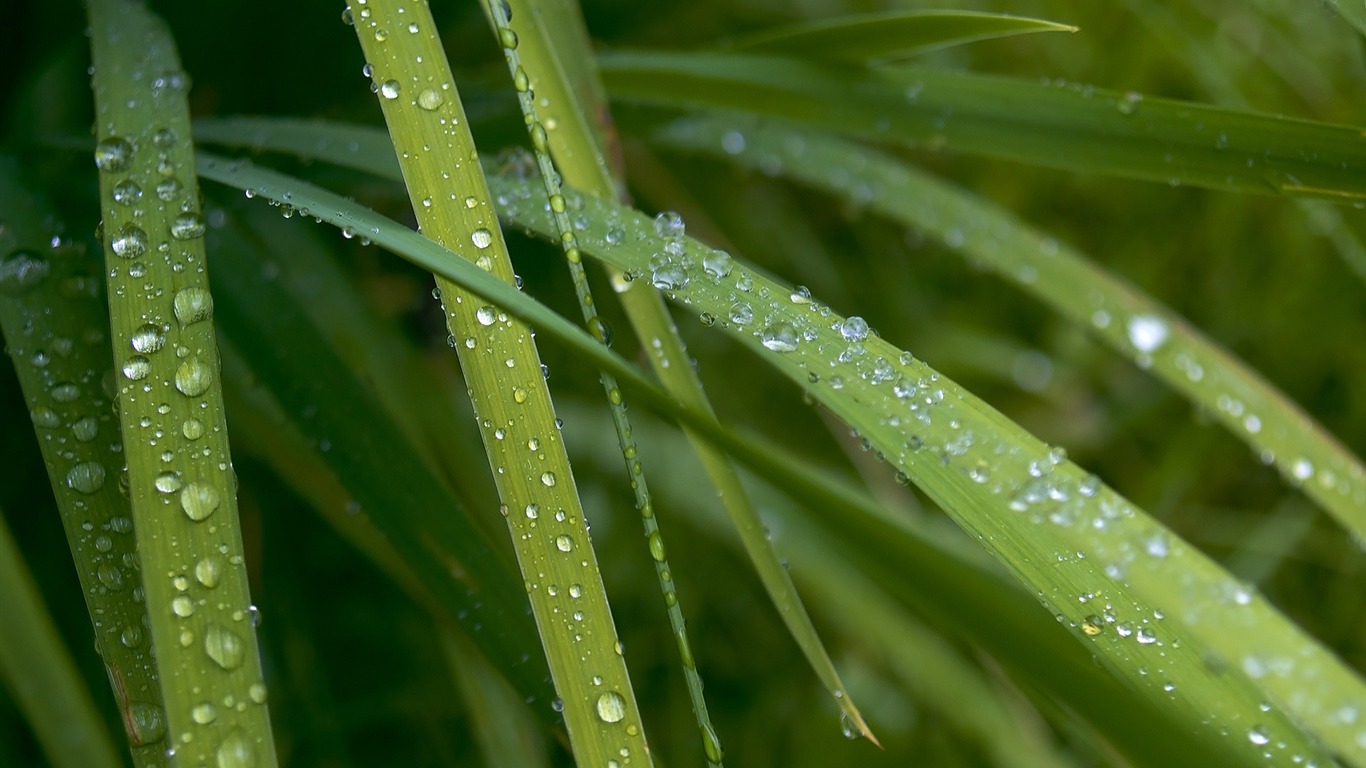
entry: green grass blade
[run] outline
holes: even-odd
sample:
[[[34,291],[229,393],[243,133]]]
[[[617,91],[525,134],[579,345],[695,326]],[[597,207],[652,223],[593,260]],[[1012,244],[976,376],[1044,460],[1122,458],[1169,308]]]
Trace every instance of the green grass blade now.
[[[1078,27],[1031,18],[993,13],[933,10],[929,11],[896,11],[855,15],[796,24],[762,32],[735,41],[730,47],[742,52],[818,59],[853,64],[885,63],[904,60],[925,52],[974,42],[1040,32],[1076,32]]]
[[[120,418],[138,554],[166,714],[168,753],[181,763],[269,767],[276,763],[248,586],[223,406],[203,239],[205,224],[199,206],[183,74],[167,29],[141,6],[114,0],[97,0],[89,4],[94,71],[97,148],[111,322]]]
[[[950,248],[987,267],[1098,337],[1174,388],[1248,444],[1264,461],[1273,462],[1287,481],[1303,490],[1357,538],[1366,541],[1366,469],[1351,452],[1277,389],[1162,304],[1091,263],[1079,252],[1029,228],[1004,210],[883,153],[832,138],[722,119],[675,122],[658,134],[664,144],[726,157],[750,167],[780,167],[783,175],[848,200],[855,200],[898,222],[941,238]],[[744,150],[734,153],[735,136],[743,136]]]
[[[1155,705],[1201,725],[1193,731],[1231,762],[1258,761],[1269,754],[1272,764],[1296,765],[1307,759],[1325,760],[1322,751],[1288,717],[1303,723],[1341,755],[1358,760],[1358,727],[1341,715],[1366,701],[1366,683],[1271,607],[1254,589],[1241,583],[1120,496],[929,367],[872,335],[858,320],[847,320],[736,263],[732,280],[722,283],[694,264],[681,264],[690,277],[672,296],[749,347],[861,432],[890,462],[913,479],[1026,585],[1107,667]],[[415,233],[396,231],[375,215],[330,194],[310,189],[314,212],[340,226],[352,226],[431,269],[439,270],[575,348],[645,394],[654,388],[582,332],[487,274],[457,263]],[[647,217],[591,197],[573,197],[569,203],[587,222],[579,237],[584,249],[635,275],[649,274],[651,259],[664,245]],[[510,219],[550,237],[555,230],[531,183],[491,176],[492,188]],[[304,195],[305,186],[261,169],[204,161],[200,172],[279,200]],[[761,467],[767,458],[742,450],[736,437],[676,401],[648,398]],[[734,303],[749,302],[752,315],[745,323],[729,320]],[[688,253],[716,257],[706,246],[690,241]],[[824,498],[824,489],[809,486],[815,498]]]
[[[0,513],[0,609],[0,676],[25,714],[53,768],[115,768],[123,764],[86,688],[52,620],[43,605],[41,596],[4,519]]]
[[[1121,93],[1070,84],[1058,85],[957,72],[922,69],[864,69],[788,59],[732,54],[614,53],[599,59],[605,81],[613,98],[673,108],[712,107],[788,119],[816,129],[883,141],[982,154],[1060,169],[1232,191],[1349,201],[1366,197],[1366,146],[1356,128]]]
[[[252,379],[265,387],[289,422],[277,425],[275,443],[268,450],[278,457],[282,477],[306,482],[308,461],[296,452],[278,454],[290,433],[297,433],[310,453],[320,454],[326,471],[344,486],[347,498],[331,506],[329,518],[341,518],[338,530],[354,542],[374,529],[383,533],[378,546],[401,553],[405,570],[384,569],[402,583],[409,583],[407,570],[418,576],[422,591],[409,590],[421,604],[460,626],[504,673],[524,698],[535,699],[544,714],[551,698],[532,622],[527,619],[521,582],[503,552],[474,520],[456,492],[440,479],[431,459],[407,436],[376,393],[360,381],[349,361],[335,350],[346,328],[367,318],[361,312],[335,323],[304,310],[305,298],[291,288],[308,268],[315,277],[325,275],[325,268],[302,255],[309,245],[286,230],[308,225],[280,219],[264,223],[255,217],[239,220],[236,209],[225,210],[225,226],[213,232],[218,293],[223,297],[216,314],[224,336],[239,350],[274,348],[278,354],[244,357]],[[322,488],[305,483],[299,490],[307,497],[323,502]],[[269,416],[272,404],[256,398],[255,408]],[[327,300],[335,304],[345,300],[336,294]],[[388,353],[397,357],[401,344]],[[440,393],[422,396],[428,402]]]
[[[544,768],[548,765],[546,745],[518,694],[505,681],[477,652],[467,638],[452,632],[444,632],[442,636],[442,644],[458,688],[476,724],[472,729],[487,768]]]
[[[1354,0],[1323,0],[1362,34],[1366,34],[1366,6]]]
[[[613,375],[602,371],[599,376],[612,417],[633,495],[642,520],[649,551],[669,621],[674,634],[693,711],[709,765],[720,768],[723,750],[709,716],[700,676],[691,651],[683,613],[665,543],[626,409],[627,405]],[[519,47],[548,56],[548,45],[540,34],[531,36],[525,46],[509,22],[515,7],[495,1],[485,5],[485,12],[503,48],[544,186],[546,198],[558,232],[558,241],[564,253],[583,320],[605,347],[611,342],[606,327],[598,312],[560,186],[560,174],[552,160],[546,124],[540,120],[527,69],[523,69]],[[591,178],[605,178],[591,171],[605,168],[594,144],[586,139],[579,142],[582,153],[598,161],[589,164]],[[519,8],[518,18],[536,18],[532,8]],[[610,195],[613,187],[607,182],[599,192]],[[539,99],[547,102],[546,88],[541,88]],[[662,330],[672,330],[672,324],[664,321]],[[571,91],[566,85],[557,95]],[[637,332],[651,330],[637,325]],[[563,127],[555,132],[564,137]]]
[[[596,73],[589,62],[577,63],[572,59],[590,57],[587,35],[580,20],[563,20],[553,27],[548,20],[569,12],[552,10],[558,4],[532,1],[511,3],[528,59],[520,78],[514,68],[514,82],[534,89],[537,109],[545,108],[545,124],[555,129],[541,132],[568,184],[605,199],[621,200],[624,180],[612,176],[604,155],[620,156],[614,134],[606,135],[611,120]],[[848,694],[806,612],[799,594],[765,536],[763,525],[728,459],[698,435],[689,435],[707,470],[710,482],[720,496],[769,595],[796,642],[854,730],[876,743],[852,697]],[[672,395],[702,412],[712,408],[677,328],[655,286],[625,281],[619,269],[609,275],[637,338],[651,340],[647,357],[655,374]],[[700,681],[691,670],[687,673],[707,757],[718,765],[721,749],[715,730],[706,719]],[[687,644],[681,616],[669,611],[680,644]],[[600,115],[597,132],[584,120],[583,115]],[[652,514],[645,517],[649,537],[657,534]],[[637,473],[639,462],[631,457],[626,460],[633,475]],[[630,432],[623,415],[618,432],[624,436]],[[657,560],[659,574],[672,573],[665,563]],[[680,646],[684,660],[693,655]],[[523,103],[530,103],[529,91],[524,91]],[[556,178],[543,167],[543,178]],[[641,500],[641,511],[653,509]],[[682,232],[681,220],[672,230]],[[622,443],[627,454],[635,451]]]
[[[142,588],[142,571],[127,564],[137,561],[130,508],[115,479],[122,462],[123,447],[102,381],[113,369],[107,337],[108,312],[102,289],[101,258],[41,224],[55,220],[42,197],[24,186],[13,161],[0,165],[0,209],[6,212],[6,225],[0,233],[0,253],[7,254],[0,264],[0,326],[29,408],[95,632],[96,648],[106,666],[117,705],[123,717],[133,760],[138,767],[160,763],[164,751],[165,719],[154,657],[146,636],[147,608],[135,598]]]
[[[636,765],[649,766],[651,757],[582,509],[530,328],[458,285],[439,277],[437,282],[460,359],[519,562],[576,758],[583,764],[599,765],[629,757]],[[414,211],[424,232],[435,241],[453,246],[508,284],[515,278],[461,102],[433,21],[426,7],[409,8],[387,1],[349,4],[350,16],[371,69]]]

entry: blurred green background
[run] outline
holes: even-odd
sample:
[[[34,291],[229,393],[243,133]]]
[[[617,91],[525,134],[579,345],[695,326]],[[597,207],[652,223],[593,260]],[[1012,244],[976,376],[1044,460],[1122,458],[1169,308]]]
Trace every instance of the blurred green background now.
[[[627,158],[640,208],[683,210],[691,233],[725,243],[738,256],[801,285],[842,313],[855,314],[1083,465],[1248,581],[1358,670],[1366,669],[1366,542],[1354,542],[1232,437],[1152,378],[997,278],[987,276],[931,240],[779,181],[703,159],[657,154],[627,135]],[[1326,227],[1292,202],[1042,170],[1002,162],[921,150],[907,155],[1066,242],[1164,302],[1260,372],[1358,454],[1366,453],[1366,278],[1360,254],[1341,254]],[[1341,123],[1362,124],[1362,36],[1314,0],[1125,0],[1105,4],[1047,0],[912,3],[698,1],[683,3],[585,2],[589,30],[602,49],[700,49],[766,26],[860,11],[933,7],[1017,13],[1078,25],[1081,31],[986,42],[929,54],[923,63],[1032,79],[1055,79]],[[331,531],[247,445],[233,445],[281,759],[290,766],[478,764],[469,714],[455,695],[428,618]],[[919,765],[989,765],[978,744],[947,727],[923,701],[886,681],[882,661],[858,637],[842,635],[813,603],[815,621],[886,751],[843,739],[832,702],[814,679],[727,532],[714,524],[714,500],[689,491],[694,464],[674,439],[641,440],[659,506],[714,721],[734,766]],[[178,38],[196,116],[270,114],[381,124],[353,32],[340,23],[341,3],[307,1],[266,5],[208,0],[195,3],[152,2]],[[669,630],[610,434],[595,373],[562,349],[542,344],[653,749],[663,765],[700,765],[701,754]],[[42,136],[87,137],[91,120],[83,10],[75,1],[10,2],[0,13],[7,76],[0,79],[0,127],[11,152]],[[12,369],[0,364],[0,504],[115,735],[121,732],[40,459]],[[912,508],[926,505],[779,376],[719,335],[684,317],[681,327],[723,421],[744,423]],[[501,61],[476,3],[433,3],[480,144],[489,155],[526,139]],[[463,397],[427,274],[318,226],[378,310],[401,325],[451,377],[450,390]],[[529,293],[576,317],[565,272],[544,247],[514,234],[511,247]],[[77,237],[94,231],[95,178],[83,157],[55,190]],[[40,753],[12,701],[0,694],[0,766],[42,765]],[[1039,727],[1080,765],[1108,764],[1112,756],[1047,711]],[[404,196],[326,168],[312,174],[405,221]],[[468,493],[496,515],[489,482],[471,478]],[[638,345],[618,316],[616,350],[632,357]],[[1341,207],[1342,226],[1362,237],[1362,212]],[[60,151],[39,150],[37,160],[57,168],[71,163]],[[1011,686],[986,659],[987,674]]]

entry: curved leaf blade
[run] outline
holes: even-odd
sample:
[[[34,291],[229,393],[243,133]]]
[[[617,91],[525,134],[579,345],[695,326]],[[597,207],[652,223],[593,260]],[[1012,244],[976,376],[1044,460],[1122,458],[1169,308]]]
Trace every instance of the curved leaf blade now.
[[[738,40],[728,46],[740,52],[805,57],[852,64],[874,64],[901,61],[925,52],[974,42],[1040,32],[1076,32],[1078,27],[1043,20],[1004,14],[962,11],[895,11],[848,16],[792,25],[764,31]]]
[[[662,53],[613,53],[600,58],[604,80],[614,98],[674,109],[717,108],[794,121],[811,128],[880,141],[974,153],[1058,169],[1231,191],[1350,201],[1366,199],[1366,144],[1360,129],[1066,84],[1043,83],[958,72],[906,68],[873,70],[775,57]]]

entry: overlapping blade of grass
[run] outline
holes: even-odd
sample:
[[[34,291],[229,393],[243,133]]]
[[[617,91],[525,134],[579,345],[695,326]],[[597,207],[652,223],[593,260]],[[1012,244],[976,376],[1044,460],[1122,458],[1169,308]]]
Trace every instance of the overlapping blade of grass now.
[[[884,659],[893,680],[911,695],[917,705],[934,711],[966,740],[984,743],[1001,768],[1064,766],[1072,763],[1038,738],[1037,726],[1011,707],[985,674],[942,637],[905,610],[889,593],[886,579],[874,580],[857,568],[868,560],[868,550],[860,547],[858,557],[849,557],[847,547],[793,512],[792,502],[765,486],[752,491],[768,514],[776,545],[792,565],[793,574],[811,596],[812,609],[840,628],[846,636],[872,648],[869,655]],[[715,505],[697,495],[694,490],[705,479],[695,464],[684,460],[671,466],[671,472],[658,484],[661,497],[676,500],[687,512],[683,519],[715,536],[715,540],[736,543]],[[585,409],[568,413],[582,428],[567,438],[576,456],[583,455],[606,468],[610,461],[600,435],[592,433],[603,422]],[[662,455],[672,455],[685,448],[678,435],[645,418],[636,420],[641,439]],[[977,609],[959,605],[971,623],[978,614]],[[1069,688],[1083,682],[1072,676]],[[1143,717],[1130,709],[1130,717]]]
[[[492,303],[439,276],[437,281],[500,498],[576,758],[583,764],[600,765],[627,759],[644,767],[652,760],[573,477],[530,328]],[[368,62],[417,220],[428,237],[457,250],[510,285],[515,278],[457,89],[427,6],[408,7],[385,1],[348,4],[348,13]]]
[[[490,768],[545,768],[548,764],[546,745],[519,696],[476,650],[466,638],[453,632],[445,632],[442,636],[442,644],[458,689],[474,722],[471,729],[486,765]]]
[[[52,620],[43,605],[41,595],[0,512],[0,677],[27,718],[48,760],[57,768],[115,768],[123,764]]]
[[[1064,315],[1179,391],[1247,443],[1265,461],[1274,463],[1283,476],[1332,514],[1355,537],[1366,541],[1366,469],[1351,452],[1272,385],[1157,301],[1092,264],[1082,254],[1034,230],[1005,211],[886,154],[834,138],[745,121],[721,118],[677,121],[662,129],[657,138],[667,146],[707,152],[755,168],[780,169],[780,174],[864,206],[895,221],[941,238],[951,249],[987,267]]]
[[[678,109],[701,107],[729,109],[795,121],[811,128],[882,141],[981,154],[1060,169],[1240,192],[1351,201],[1366,198],[1366,145],[1356,128],[1109,91],[1068,83],[1044,83],[967,73],[913,68],[870,69],[783,58],[734,54],[614,53],[599,58],[604,79],[613,98]]]
[[[927,11],[894,11],[847,16],[796,24],[762,32],[735,41],[730,47],[748,53],[806,57],[853,64],[889,63],[903,60],[928,51],[979,41],[1040,32],[1076,32],[1078,27],[1037,19],[994,13],[931,10]]]
[[[597,97],[601,90],[594,68],[565,60],[592,56],[581,19],[563,19],[555,28],[546,23],[547,3],[531,1],[510,3],[525,41],[521,47],[527,55],[527,68],[514,65],[514,80],[521,92],[525,111],[531,103],[530,90],[536,91],[535,109],[546,109],[546,124],[555,129],[539,132],[545,145],[557,159],[566,182],[603,199],[620,200],[624,182],[612,176],[603,154],[620,152],[602,124],[611,125],[606,99]],[[690,433],[690,438],[769,595],[816,674],[838,704],[851,729],[877,743],[835,669],[787,573],[768,542],[760,519],[729,461],[699,436]],[[702,411],[710,410],[710,404],[676,326],[656,288],[664,285],[627,282],[620,270],[610,270],[610,278],[637,338],[649,340],[648,361],[665,388],[675,397]],[[707,719],[700,681],[692,665],[681,613],[671,607],[670,620],[679,643],[706,753],[713,765],[720,762],[721,748],[717,735]],[[640,475],[623,409],[613,406],[618,413],[618,431],[632,476]],[[649,538],[659,535],[651,506],[643,495],[638,501]],[[684,226],[675,214],[664,213],[655,227],[681,236]],[[569,259],[577,285],[587,286],[576,256]],[[664,558],[655,559],[660,578],[673,573]],[[581,115],[602,115],[595,132]],[[542,167],[542,178],[557,179],[553,168]],[[637,494],[645,491],[643,478],[636,486]],[[533,129],[533,144],[537,144],[537,132]],[[662,543],[651,551],[663,552]],[[578,83],[568,76],[577,73]]]
[[[718,279],[685,257],[665,266],[650,261],[663,245],[648,217],[594,198],[573,196],[569,203],[585,224],[578,236],[586,251],[640,277],[662,267],[683,269],[688,280],[670,292],[673,298],[754,350],[862,434],[886,459],[919,485],[1039,598],[1108,669],[1153,703],[1185,722],[1226,761],[1294,765],[1327,758],[1309,731],[1346,759],[1361,762],[1360,727],[1351,716],[1366,699],[1366,683],[1255,593],[1112,490],[922,363],[871,334],[860,318],[842,318],[810,299],[734,263],[730,279]],[[644,396],[658,390],[562,319],[486,274],[457,263],[442,249],[340,198],[259,168],[205,160],[200,173],[279,199],[308,197],[317,214],[339,226],[352,226],[419,263],[454,278],[579,350]],[[551,237],[555,230],[533,184],[491,176],[490,181],[503,212],[515,222]],[[760,467],[772,461],[692,408],[656,395],[646,398]],[[691,258],[719,256],[699,243],[689,242]],[[820,499],[826,490],[808,485]]]
[[[120,491],[117,477],[123,463],[123,447],[105,384],[114,373],[108,340],[108,312],[102,289],[101,258],[43,224],[57,220],[42,197],[24,186],[15,163],[7,159],[0,167],[0,208],[7,218],[0,237],[0,328],[23,390],[94,627],[96,648],[107,668],[116,702],[123,716],[132,757],[138,767],[159,763],[164,751],[165,719],[155,661],[146,635],[147,609],[136,597],[142,588],[128,500]]]
[[[549,103],[548,88],[542,86],[538,96],[533,96],[531,74],[523,67],[519,47],[553,60],[542,25],[518,25],[525,31],[529,26],[534,33],[526,37],[527,45],[509,22],[515,10],[519,19],[536,19],[536,8],[518,8],[495,0],[485,4],[485,13],[501,43],[528,131],[548,203],[558,231],[558,240],[568,266],[583,321],[605,347],[611,340],[591,291],[560,186],[560,173],[551,157],[551,147],[546,126],[557,127],[556,134],[563,137],[566,130],[558,127],[557,117],[542,123],[536,102]],[[689,695],[707,761],[711,766],[720,767],[724,751],[709,717],[701,678],[690,647],[686,624],[666,546],[627,412],[627,405],[613,375],[602,371],[599,376],[612,416],[629,481],[641,519],[667,616],[675,637]],[[603,180],[601,194],[610,195],[613,190],[605,175],[593,172],[604,169],[596,144],[585,135],[575,146],[585,161],[583,171],[574,163],[575,175]],[[649,306],[658,306],[661,312],[648,315],[649,326],[636,325],[641,337],[658,338],[660,334],[677,334],[657,297]],[[537,66],[538,84],[559,80]],[[556,92],[557,97],[566,96],[571,90],[565,82]],[[567,127],[583,129],[576,122]],[[568,103],[569,108],[577,107],[577,101]],[[682,364],[681,358],[671,362]]]
[[[272,458],[281,475],[314,503],[335,526],[422,604],[445,621],[458,625],[548,720],[554,719],[547,702],[554,697],[546,683],[533,623],[526,617],[524,593],[512,565],[465,508],[458,494],[442,481],[430,456],[406,434],[389,404],[403,391],[403,383],[382,383],[396,374],[379,375],[370,387],[356,375],[375,375],[337,351],[350,328],[370,336],[373,342],[389,345],[390,363],[403,358],[402,345],[375,328],[359,331],[369,319],[363,311],[335,323],[306,309],[297,284],[309,276],[327,282],[329,268],[308,252],[310,242],[286,230],[308,225],[280,220],[265,222],[254,216],[242,221],[232,208],[223,210],[223,225],[211,234],[220,300],[216,315],[224,336],[237,350],[272,350],[239,358],[268,395],[241,392],[266,423],[258,425],[272,439],[259,448]],[[332,279],[335,294],[323,302],[338,310],[359,304],[346,298],[347,288]],[[343,486],[346,497],[337,505],[333,482]],[[311,454],[321,456],[321,465],[308,472]],[[433,402],[441,393],[423,393],[419,403]],[[390,561],[390,550],[401,559],[401,568]],[[283,421],[271,420],[276,403]],[[410,588],[416,575],[420,589]],[[376,530],[383,536],[370,544]]]
[[[89,4],[101,211],[117,397],[138,555],[166,716],[167,754],[186,764],[273,766],[276,762],[247,579],[224,412],[203,239],[206,226],[200,210],[185,92],[187,83],[168,31],[142,5],[118,0],[94,0]]]
[[[1366,5],[1352,0],[1326,0],[1324,1],[1361,33],[1366,35]]]

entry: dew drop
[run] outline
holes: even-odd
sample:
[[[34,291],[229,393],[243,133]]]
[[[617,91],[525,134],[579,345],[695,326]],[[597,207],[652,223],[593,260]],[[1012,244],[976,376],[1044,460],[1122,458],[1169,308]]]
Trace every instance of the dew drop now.
[[[132,746],[141,746],[158,742],[164,738],[166,729],[164,714],[160,708],[154,705],[143,703],[133,703],[128,708],[125,723]]]
[[[685,225],[680,215],[672,211],[666,211],[657,215],[654,221],[654,228],[657,234],[661,237],[673,239],[683,237],[685,233]]]
[[[599,717],[604,723],[616,723],[624,719],[626,712],[626,706],[623,697],[614,691],[609,691],[597,697],[596,710]]]
[[[213,297],[207,289],[200,287],[187,287],[177,292],[173,300],[174,313],[179,323],[184,327],[209,318],[213,313]]]
[[[97,462],[90,461],[76,464],[67,472],[65,480],[68,487],[78,492],[86,494],[93,494],[97,492],[103,487],[106,476],[106,469]]]
[[[121,370],[123,374],[127,379],[137,381],[145,378],[150,374],[151,368],[150,361],[145,357],[141,355],[133,355],[126,360]]]
[[[243,732],[239,729],[233,731],[221,741],[215,754],[216,760],[216,768],[252,768],[257,764],[252,746]]]
[[[1248,739],[1253,745],[1263,746],[1269,743],[1270,739],[1269,733],[1264,726],[1258,725],[1251,728],[1248,732]]]
[[[220,581],[222,573],[222,561],[217,557],[211,555],[200,560],[196,565],[194,571],[196,579],[201,585],[211,589],[216,587]]]
[[[197,419],[191,418],[182,423],[182,435],[189,440],[198,440],[204,433],[205,428],[203,423]]]
[[[114,234],[113,238],[110,242],[110,247],[116,255],[126,259],[136,258],[146,253],[148,249],[148,237],[145,231],[136,225],[129,223],[119,228]]]
[[[97,144],[94,157],[97,168],[102,171],[112,173],[118,173],[126,170],[134,148],[127,140],[117,136],[104,139]]]
[[[555,544],[558,550],[562,552],[570,552],[573,548],[573,540],[567,535],[560,535],[555,540]]]
[[[141,326],[134,332],[131,338],[131,344],[134,350],[141,353],[152,353],[160,350],[166,342],[166,336],[159,326],[149,323]]]
[[[205,701],[194,706],[191,711],[191,716],[195,723],[202,725],[206,725],[213,722],[217,717],[217,711],[215,707],[212,703]]]
[[[732,272],[734,265],[733,260],[727,252],[718,250],[710,252],[703,256],[702,265],[705,272],[712,277],[718,279],[724,278]]]
[[[489,247],[493,241],[492,233],[487,228],[480,228],[475,230],[471,234],[471,241],[477,248],[484,249]]]
[[[194,521],[202,521],[206,519],[216,511],[220,503],[220,495],[216,488],[208,484],[192,482],[183,489],[180,494],[180,504],[187,517]]]
[[[1169,333],[1169,328],[1166,322],[1160,318],[1152,315],[1135,315],[1130,317],[1127,324],[1128,338],[1135,348],[1144,353],[1151,353],[1161,346],[1167,338]]]
[[[197,357],[193,357],[181,363],[177,368],[174,381],[176,389],[186,396],[196,397],[208,390],[213,381],[213,372],[210,366]]]
[[[230,630],[217,623],[210,623],[205,632],[204,645],[204,650],[207,656],[221,668],[230,671],[238,668],[244,663],[246,652],[245,644],[241,638]]]
[[[111,193],[114,201],[120,204],[130,206],[134,205],[140,201],[143,195],[143,191],[140,185],[130,179],[126,179],[114,185]]]
[[[840,327],[840,332],[843,338],[849,341],[860,341],[866,338],[869,334],[869,327],[866,321],[862,318],[858,316],[851,316],[844,321]]]
[[[195,607],[193,600],[185,595],[180,595],[171,600],[171,607],[174,614],[179,617],[186,618],[190,616],[194,613]]]
[[[179,472],[175,471],[167,471],[158,474],[154,481],[154,485],[159,492],[166,493],[173,493],[179,491],[184,486]]]
[[[748,303],[742,302],[737,302],[731,306],[729,316],[732,323],[741,326],[749,324],[753,319],[753,312],[752,308]]]
[[[784,321],[767,326],[761,334],[760,339],[763,346],[773,351],[782,352],[792,352],[798,348],[799,337],[795,328]]]
[[[392,100],[398,98],[400,91],[400,84],[394,80],[387,80],[380,87],[380,94],[386,99]]]
[[[186,212],[178,215],[174,218],[170,227],[171,236],[179,240],[189,240],[201,237],[205,234],[206,225],[202,216],[196,212]]]
[[[419,107],[428,111],[435,111],[443,104],[444,98],[440,91],[428,88],[420,91],[417,101]]]
[[[13,296],[21,295],[40,283],[50,274],[51,264],[36,252],[21,249],[13,252],[0,262],[0,293]]]
[[[496,310],[491,306],[486,305],[476,309],[476,319],[479,324],[485,326],[492,326],[496,320]]]
[[[557,479],[553,472],[547,471],[542,474],[540,478],[543,485],[547,487],[553,487],[556,485]]]

